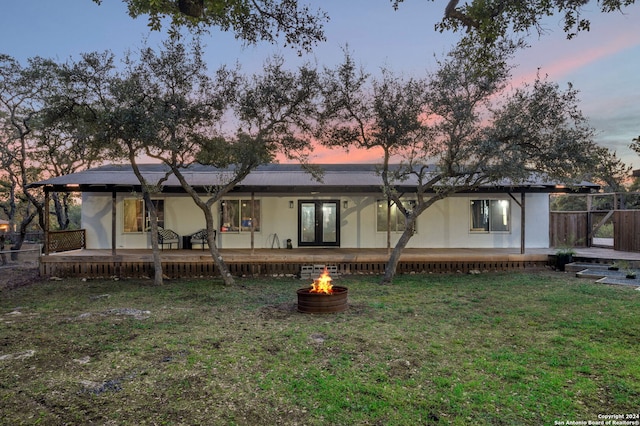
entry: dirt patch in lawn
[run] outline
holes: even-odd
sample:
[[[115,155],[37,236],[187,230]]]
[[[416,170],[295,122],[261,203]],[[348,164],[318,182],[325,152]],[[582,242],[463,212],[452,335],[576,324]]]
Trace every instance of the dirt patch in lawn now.
[[[39,274],[39,263],[40,249],[37,244],[24,243],[21,250],[11,251],[7,249],[0,254],[0,291],[13,289],[30,285],[43,281]]]
[[[28,286],[42,281],[43,279],[40,275],[37,265],[15,265],[10,264],[8,265],[0,266],[0,291],[14,289],[20,287]]]

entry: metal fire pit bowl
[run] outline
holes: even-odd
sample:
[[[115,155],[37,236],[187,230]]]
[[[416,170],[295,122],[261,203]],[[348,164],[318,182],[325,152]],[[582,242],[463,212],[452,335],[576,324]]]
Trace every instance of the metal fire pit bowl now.
[[[347,299],[348,295],[348,288],[339,286],[333,286],[333,294],[312,293],[309,288],[305,288],[297,290],[298,300],[297,311],[304,313],[333,313],[345,311],[348,307]]]

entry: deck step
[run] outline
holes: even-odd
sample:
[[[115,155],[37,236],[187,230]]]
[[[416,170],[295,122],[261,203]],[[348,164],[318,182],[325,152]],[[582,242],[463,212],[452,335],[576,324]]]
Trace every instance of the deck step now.
[[[580,278],[593,279],[598,283],[636,286],[640,286],[640,270],[634,269],[638,277],[634,279],[626,278],[626,271],[622,270],[609,270],[608,267],[591,267],[581,270],[576,273],[576,277]]]
[[[565,265],[565,271],[570,272],[578,272],[582,271],[586,269],[597,270],[607,270],[612,265],[606,264],[590,263],[576,262]]]
[[[606,277],[607,275],[603,269],[596,270],[594,269],[585,269],[580,271],[576,272],[576,277],[581,278],[593,279],[598,280]]]
[[[640,278],[632,279],[628,279],[623,276],[619,277],[603,277],[595,282],[605,284],[624,285],[633,286],[640,288]]]

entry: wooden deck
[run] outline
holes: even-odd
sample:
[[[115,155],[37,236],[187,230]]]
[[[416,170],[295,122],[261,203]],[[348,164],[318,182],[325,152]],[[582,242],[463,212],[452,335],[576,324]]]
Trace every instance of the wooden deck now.
[[[221,254],[233,274],[238,276],[257,275],[298,275],[304,265],[333,265],[339,274],[380,274],[384,272],[388,256],[387,249],[303,248],[292,249],[222,249]],[[398,273],[423,272],[441,273],[478,271],[499,271],[543,268],[552,263],[555,249],[528,249],[524,255],[517,249],[405,249],[398,265]],[[40,260],[40,271],[43,276],[118,277],[152,277],[152,250],[136,249],[119,249],[113,257],[110,250],[79,250],[42,256]],[[207,250],[168,250],[161,251],[164,273],[171,278],[212,276],[219,275]],[[581,261],[605,263],[623,259],[640,262],[640,253],[629,253],[600,248],[577,249],[576,259]]]

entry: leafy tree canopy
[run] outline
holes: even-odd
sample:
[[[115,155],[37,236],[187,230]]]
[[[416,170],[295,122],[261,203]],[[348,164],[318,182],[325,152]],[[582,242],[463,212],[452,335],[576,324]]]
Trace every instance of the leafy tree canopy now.
[[[640,155],[640,136],[637,137],[632,140],[631,148]]]
[[[455,31],[464,30],[471,34],[478,35],[480,39],[490,43],[505,37],[510,32],[521,34],[534,29],[539,33],[545,32],[542,23],[545,17],[563,15],[564,27],[567,38],[571,39],[581,31],[590,31],[591,21],[582,15],[589,0],[476,0],[464,1],[461,5],[459,0],[449,0],[445,8],[443,20],[435,26],[440,31],[451,30]],[[601,13],[608,13],[618,11],[635,3],[635,0],[598,0],[597,4]],[[391,0],[394,8],[398,8],[405,0]]]
[[[211,27],[217,27],[224,31],[231,31],[239,39],[251,44],[261,41],[273,43],[283,36],[287,45],[296,46],[301,50],[310,51],[313,45],[325,39],[322,23],[328,21],[328,15],[319,9],[311,10],[309,6],[299,4],[298,0],[122,0],[127,4],[129,15],[134,18],[143,15],[149,15],[149,27],[153,30],[161,30],[163,23],[163,19],[167,17],[171,19],[169,34],[177,37],[181,27],[197,33],[206,32]],[[99,5],[103,0],[92,0]]]

